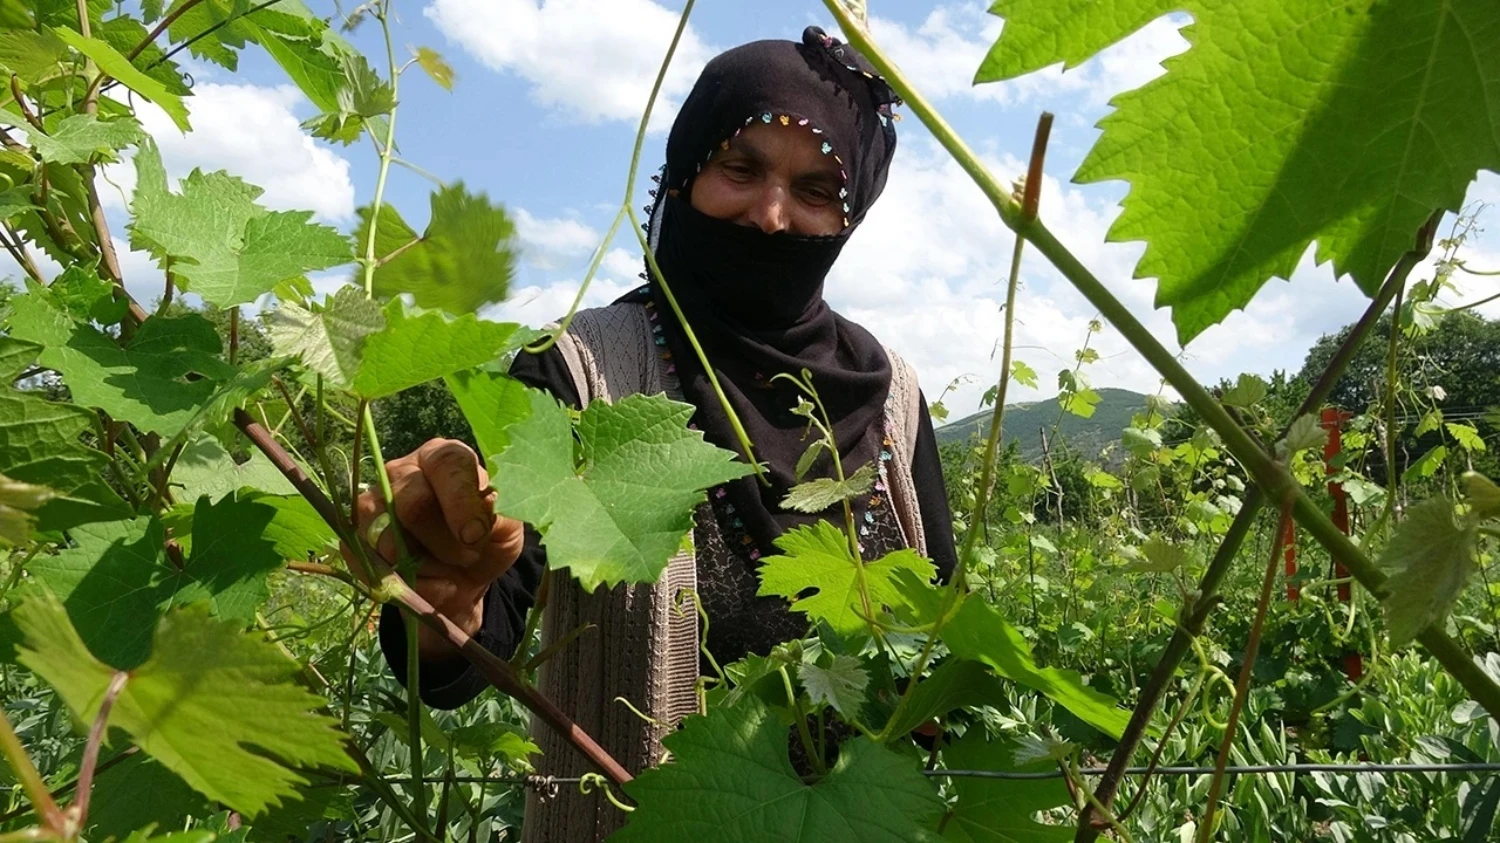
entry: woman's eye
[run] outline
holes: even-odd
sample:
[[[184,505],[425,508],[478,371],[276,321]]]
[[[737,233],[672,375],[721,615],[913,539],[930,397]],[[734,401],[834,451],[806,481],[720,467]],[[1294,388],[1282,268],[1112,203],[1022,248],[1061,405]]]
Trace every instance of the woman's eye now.
[[[819,205],[827,204],[833,200],[833,196],[832,192],[825,188],[817,187],[805,187],[801,192],[804,200],[810,204]]]
[[[726,173],[737,178],[747,178],[753,174],[752,168],[743,162],[732,161],[721,164],[721,167]]]

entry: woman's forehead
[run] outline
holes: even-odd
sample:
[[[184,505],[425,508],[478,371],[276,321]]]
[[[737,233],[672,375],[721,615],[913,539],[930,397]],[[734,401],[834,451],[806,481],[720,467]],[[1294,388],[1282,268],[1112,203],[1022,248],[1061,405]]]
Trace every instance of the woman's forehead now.
[[[835,158],[825,137],[810,131],[807,127],[794,125],[786,126],[775,123],[767,124],[756,121],[727,140],[727,147],[722,147],[768,163],[784,163],[800,165],[806,169],[826,172],[836,178],[841,170],[841,159]]]

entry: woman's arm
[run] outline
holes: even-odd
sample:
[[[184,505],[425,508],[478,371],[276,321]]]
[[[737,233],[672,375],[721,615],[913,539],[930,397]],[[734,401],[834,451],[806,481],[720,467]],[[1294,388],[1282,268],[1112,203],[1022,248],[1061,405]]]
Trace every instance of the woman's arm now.
[[[526,616],[533,605],[547,559],[538,533],[528,525],[522,550],[512,567],[491,583],[478,610],[482,622],[474,636],[482,646],[503,658],[509,658],[522,643]],[[419,693],[424,702],[437,708],[452,709],[470,701],[489,684],[467,660],[450,648],[440,656],[422,659]],[[547,391],[562,402],[576,409],[580,400],[560,352],[555,347],[539,355],[518,353],[509,374],[527,385]],[[381,612],[379,636],[382,651],[397,680],[405,685],[406,639],[404,621],[398,609],[388,604]]]

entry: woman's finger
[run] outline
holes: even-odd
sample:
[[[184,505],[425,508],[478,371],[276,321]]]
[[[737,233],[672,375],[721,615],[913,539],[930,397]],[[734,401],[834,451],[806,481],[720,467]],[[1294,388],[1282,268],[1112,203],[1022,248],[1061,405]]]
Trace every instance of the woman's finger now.
[[[431,488],[451,533],[466,547],[481,548],[490,534],[494,520],[493,509],[486,499],[481,481],[482,470],[474,452],[462,443],[455,440],[432,440],[416,452],[422,472]]]

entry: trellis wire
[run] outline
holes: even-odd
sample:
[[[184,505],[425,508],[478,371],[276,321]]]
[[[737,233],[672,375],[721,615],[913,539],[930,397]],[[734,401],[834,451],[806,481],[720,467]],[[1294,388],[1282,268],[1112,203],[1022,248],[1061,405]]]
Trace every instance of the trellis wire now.
[[[1310,773],[1323,772],[1345,774],[1372,773],[1473,773],[1500,774],[1500,763],[1454,763],[1398,764],[1364,763],[1354,764],[1301,763],[1229,766],[1227,775],[1252,775],[1286,773]],[[980,778],[1010,780],[1035,780],[1063,778],[1065,774],[1061,769],[1035,772],[995,770],[958,769],[923,770],[925,776],[949,778]],[[575,784],[581,781],[581,777],[554,777],[543,775],[522,777],[438,776],[424,777],[424,783],[440,783],[446,781],[457,783],[518,784],[532,786]],[[1154,769],[1144,766],[1126,768],[1125,775],[1185,776],[1210,775],[1214,772],[1213,766],[1162,766]],[[1077,770],[1083,776],[1104,775],[1105,767],[1090,767]],[[387,778],[387,784],[409,786],[410,778]]]

